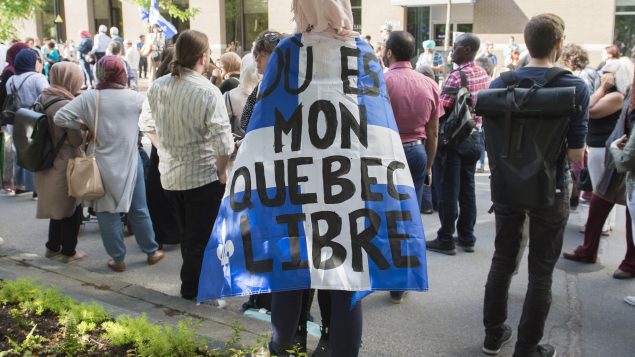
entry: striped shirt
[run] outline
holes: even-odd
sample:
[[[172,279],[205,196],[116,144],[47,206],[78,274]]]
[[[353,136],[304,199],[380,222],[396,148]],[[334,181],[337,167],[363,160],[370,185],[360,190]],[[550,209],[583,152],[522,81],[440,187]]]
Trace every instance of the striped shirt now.
[[[160,158],[159,169],[163,188],[167,190],[180,191],[194,189],[218,180],[214,156],[229,155],[234,148],[230,124],[223,98],[218,88],[200,74],[192,70],[186,69],[183,78],[179,79],[169,74],[154,81],[148,92],[148,106],[140,118],[140,129],[144,132],[156,131],[159,141],[158,154]]]

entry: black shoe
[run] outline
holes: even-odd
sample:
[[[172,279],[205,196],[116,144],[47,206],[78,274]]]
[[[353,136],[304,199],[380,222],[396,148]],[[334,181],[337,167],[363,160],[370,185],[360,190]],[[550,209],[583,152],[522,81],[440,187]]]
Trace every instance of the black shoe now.
[[[456,254],[456,250],[454,246],[454,244],[445,244],[440,242],[438,238],[430,241],[426,241],[426,247],[428,250],[448,255],[454,255]]]
[[[330,355],[328,348],[329,346],[329,335],[328,328],[322,327],[321,326],[321,331],[322,333],[319,341],[312,356],[313,357],[329,357]]]
[[[390,294],[391,300],[394,304],[398,304],[402,303],[404,298],[407,293],[407,291],[391,291]]]
[[[504,323],[502,335],[500,337],[496,336],[488,335],[485,338],[483,345],[482,350],[485,354],[492,355],[497,355],[500,351],[503,345],[509,342],[512,338],[512,328],[508,325]]]
[[[472,253],[475,251],[473,243],[472,245],[468,245],[462,244],[458,238],[455,238],[455,244],[462,248],[464,252]]]
[[[307,351],[306,344],[307,346],[307,331],[306,324],[303,326],[298,326],[295,333],[293,343],[293,350],[299,354],[302,353],[306,353]]]
[[[528,356],[531,357],[556,357],[557,354],[555,349],[552,345],[546,344],[542,344],[544,345],[538,345],[536,351],[528,355],[526,354],[520,354],[514,353],[514,357]]]
[[[551,345],[547,344],[542,344],[544,345],[539,345],[537,348],[538,355],[536,356],[545,357],[556,357],[556,352],[555,348]]]

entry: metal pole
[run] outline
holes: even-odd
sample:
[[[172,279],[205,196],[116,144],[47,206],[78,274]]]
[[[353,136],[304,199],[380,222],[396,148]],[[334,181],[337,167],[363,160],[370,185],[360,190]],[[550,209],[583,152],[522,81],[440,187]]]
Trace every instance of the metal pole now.
[[[56,36],[56,41],[57,43],[61,43],[60,24],[59,22],[55,21],[58,18],[59,14],[59,0],[54,0],[54,20]]]
[[[449,49],[449,44],[451,21],[451,14],[452,0],[448,0],[447,3],[446,22],[445,31],[444,46],[444,50],[446,54]]]

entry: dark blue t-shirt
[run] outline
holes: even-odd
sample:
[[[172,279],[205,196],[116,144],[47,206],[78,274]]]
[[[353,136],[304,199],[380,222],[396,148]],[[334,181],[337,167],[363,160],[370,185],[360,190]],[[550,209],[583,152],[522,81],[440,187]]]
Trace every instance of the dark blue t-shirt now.
[[[546,87],[575,87],[576,98],[575,99],[576,104],[581,110],[570,117],[567,138],[567,148],[574,149],[584,148],[585,144],[588,125],[588,110],[590,94],[586,85],[581,79],[572,74],[563,74],[554,80]],[[539,81],[543,79],[549,68],[539,67],[524,67],[515,71],[519,81],[523,79],[529,79],[535,81]],[[566,187],[568,183],[568,160],[565,152],[561,153],[563,170],[558,172],[558,179],[557,188],[561,189]],[[507,87],[500,77],[490,83],[490,89]]]

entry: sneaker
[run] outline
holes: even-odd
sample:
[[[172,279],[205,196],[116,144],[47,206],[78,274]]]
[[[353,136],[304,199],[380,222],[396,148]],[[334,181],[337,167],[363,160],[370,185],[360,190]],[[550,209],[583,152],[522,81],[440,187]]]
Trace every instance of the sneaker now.
[[[85,258],[88,255],[84,252],[79,250],[76,250],[75,254],[72,256],[66,256],[64,260],[67,263],[71,263]]]
[[[23,196],[29,194],[33,193],[32,192],[27,190],[17,189],[15,191],[15,196]]]
[[[5,188],[0,190],[0,195],[3,196],[15,196],[15,192],[11,189]]]
[[[55,251],[48,248],[46,248],[45,253],[45,257],[48,258],[52,258],[60,255],[61,254],[61,250],[59,251]]]
[[[454,246],[454,244],[444,244],[440,242],[438,238],[435,239],[430,241],[426,241],[426,247],[428,250],[448,255],[454,255],[456,254],[456,250]]]
[[[556,357],[556,352],[555,348],[551,345],[547,344],[542,344],[544,345],[538,345],[537,348],[537,354],[534,356],[545,357]]]
[[[38,200],[38,196],[36,192],[33,192],[32,196],[32,200],[36,201]]]
[[[398,304],[402,303],[407,293],[407,291],[391,291],[390,294],[391,300],[394,304]]]
[[[118,263],[111,259],[111,260],[108,261],[107,266],[112,270],[116,272],[124,272],[126,269],[126,265],[124,262],[120,262]]]
[[[148,255],[147,260],[148,265],[153,265],[157,263],[161,260],[162,260],[165,254],[164,253],[162,250],[158,250],[152,255]]]
[[[330,356],[328,346],[329,348],[329,335],[328,328],[322,327],[321,328],[321,336],[317,345],[312,355],[314,357],[328,357]]]
[[[512,338],[512,328],[508,325],[504,323],[502,335],[499,337],[488,335],[486,335],[483,345],[482,350],[485,354],[490,355],[497,355],[500,351],[503,345],[509,342]]]
[[[635,296],[626,296],[625,298],[624,296],[624,301],[629,304],[633,306],[635,306]]]
[[[455,245],[456,245],[462,248],[464,252],[472,253],[476,251],[475,250],[473,243],[472,245],[465,245],[461,243],[458,239],[459,238],[455,238]]]

